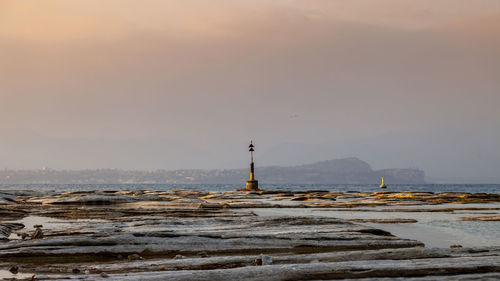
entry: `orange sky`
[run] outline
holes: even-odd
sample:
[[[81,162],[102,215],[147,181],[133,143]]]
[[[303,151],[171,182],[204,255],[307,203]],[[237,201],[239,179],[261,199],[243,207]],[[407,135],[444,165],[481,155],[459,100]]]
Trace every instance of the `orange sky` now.
[[[4,167],[27,168],[46,166],[58,168],[111,167],[132,168],[229,167],[246,163],[245,152],[239,149],[250,137],[258,139],[269,158],[262,160],[268,164],[298,163],[345,156],[357,156],[376,163],[375,167],[418,166],[437,174],[455,175],[456,171],[474,170],[473,175],[483,172],[493,175],[500,171],[485,168],[500,162],[500,150],[493,144],[500,136],[496,127],[500,118],[497,107],[500,102],[500,0],[358,0],[346,1],[324,0],[237,1],[233,0],[197,1],[172,1],[104,0],[69,1],[63,0],[2,0],[0,5],[0,128],[3,132],[0,148]],[[155,161],[112,160],[126,151],[118,145],[108,148],[107,142],[137,142],[136,153],[141,154],[140,148],[151,142],[172,142],[157,155],[165,155]],[[426,151],[439,150],[462,133],[480,138],[460,137],[455,149],[447,151],[449,158],[461,154],[461,161],[476,157],[470,166],[442,168],[446,163],[437,161],[431,152],[420,157]],[[54,156],[49,143],[101,152],[104,158],[75,155],[83,161]],[[322,152],[290,159],[280,149],[286,142],[321,148]],[[415,141],[402,147],[410,155],[404,156],[390,148],[412,140],[415,132],[440,138]],[[365,142],[375,145],[371,152],[348,144]],[[176,151],[187,151],[176,162],[165,160]],[[379,162],[381,156],[373,150],[389,156],[384,163]],[[388,134],[400,135],[400,139],[385,140]],[[324,144],[331,144],[331,151],[324,151]],[[223,155],[216,161],[210,159],[214,155]]]
[[[468,0],[442,0],[438,1],[426,0],[417,1],[405,0],[364,0],[342,1],[323,0],[281,1],[238,1],[230,0],[198,1],[152,0],[145,5],[141,0],[95,0],[81,1],[47,0],[40,1],[26,0],[5,0],[0,3],[1,22],[0,35],[47,43],[57,41],[68,41],[88,38],[104,40],[122,36],[138,30],[148,30],[152,32],[163,32],[180,35],[187,33],[210,35],[220,35],[231,31],[239,22],[270,16],[277,10],[289,17],[301,17],[313,20],[337,20],[406,29],[414,29],[427,28],[446,23],[491,15],[496,16],[500,10],[500,3],[495,0],[480,0],[472,2]]]

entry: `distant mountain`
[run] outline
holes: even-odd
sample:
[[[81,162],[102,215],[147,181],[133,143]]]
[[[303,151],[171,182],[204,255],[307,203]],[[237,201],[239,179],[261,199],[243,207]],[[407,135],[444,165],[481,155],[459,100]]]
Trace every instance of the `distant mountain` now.
[[[90,184],[137,183],[163,183],[167,184],[202,183],[240,184],[248,178],[248,169],[186,170],[180,170],[168,171],[164,170],[148,171],[131,171],[111,169],[85,170],[57,170],[46,169],[42,170],[0,170],[0,183],[7,184],[23,183],[46,184]],[[373,170],[369,164],[357,158],[345,158],[289,167],[274,166],[264,167],[258,167],[256,171],[257,179],[263,184],[284,184],[288,183],[307,184],[369,184],[378,183],[381,177],[385,177],[387,183],[404,183],[413,184],[424,183],[424,171],[417,169],[395,169]]]
[[[333,183],[344,184],[371,184],[380,182],[380,177],[385,177],[387,182],[394,183],[425,183],[425,175],[423,171],[418,169],[395,169],[373,170],[369,164],[357,158],[346,158],[326,161],[292,167],[264,167],[257,170],[259,180],[266,183],[289,183],[312,184],[329,184]]]

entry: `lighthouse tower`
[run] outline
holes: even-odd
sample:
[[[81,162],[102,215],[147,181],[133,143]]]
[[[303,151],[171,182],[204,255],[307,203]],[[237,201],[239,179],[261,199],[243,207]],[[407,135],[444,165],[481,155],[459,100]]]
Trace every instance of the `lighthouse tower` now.
[[[255,180],[254,163],[253,158],[254,146],[252,141],[250,141],[249,150],[250,154],[251,154],[250,173],[250,178],[247,182],[246,180],[246,190],[252,191],[256,191],[259,190],[258,186],[258,182],[259,181]]]

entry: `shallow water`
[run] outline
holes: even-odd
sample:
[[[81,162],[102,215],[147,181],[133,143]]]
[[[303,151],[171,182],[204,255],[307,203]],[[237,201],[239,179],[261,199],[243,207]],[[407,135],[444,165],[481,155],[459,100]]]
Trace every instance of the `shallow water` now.
[[[20,273],[14,274],[7,270],[0,270],[0,279],[2,280],[9,279],[7,280],[14,279],[24,279],[32,277],[34,275],[31,273]]]
[[[291,208],[270,208],[254,209],[253,212],[261,216],[284,216],[288,215],[301,216],[317,216],[332,217],[344,219],[393,219],[397,218],[414,219],[418,221],[417,223],[360,223],[376,228],[388,231],[395,235],[403,238],[414,239],[422,242],[428,247],[434,247],[447,248],[453,244],[457,244],[467,247],[492,246],[500,246],[500,221],[464,221],[459,218],[469,216],[485,216],[482,211],[438,212],[394,212],[392,210],[397,209],[392,206],[391,211],[385,212],[375,212],[365,211],[361,212],[353,211],[341,211],[333,209],[313,209]],[[491,208],[500,208],[500,203],[490,203],[486,204],[469,204],[465,205],[455,204],[446,204],[435,206],[411,206],[419,209],[449,208],[456,207],[461,208],[468,207]],[[500,210],[488,210],[488,216],[500,215]],[[385,207],[378,207],[373,209],[381,210]]]
[[[105,222],[105,220],[88,219],[68,220],[59,219],[39,216],[28,216],[18,220],[6,221],[6,223],[22,223],[25,227],[19,232],[26,232],[30,233],[34,231],[34,225],[43,225],[42,229],[50,229],[51,231],[55,231],[64,230],[73,227],[85,226],[94,224],[102,222]],[[9,237],[9,239],[16,240],[22,239],[16,233],[12,233]]]

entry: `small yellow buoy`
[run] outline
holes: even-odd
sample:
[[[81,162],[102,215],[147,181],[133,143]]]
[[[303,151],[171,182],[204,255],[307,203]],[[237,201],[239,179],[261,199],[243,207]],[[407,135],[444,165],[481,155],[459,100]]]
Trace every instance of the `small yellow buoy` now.
[[[387,187],[384,182],[384,177],[380,178],[382,179],[382,182],[380,186],[378,187],[382,189],[388,188]]]

